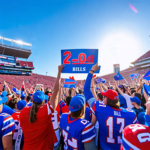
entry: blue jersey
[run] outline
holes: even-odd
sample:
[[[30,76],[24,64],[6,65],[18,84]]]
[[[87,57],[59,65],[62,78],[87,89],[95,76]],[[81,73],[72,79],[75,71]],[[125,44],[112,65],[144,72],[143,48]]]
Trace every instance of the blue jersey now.
[[[2,137],[7,135],[8,133],[12,132],[15,128],[15,124],[13,118],[9,115],[5,113],[1,113],[0,116],[0,129],[1,127],[0,132],[0,150],[3,150]]]
[[[88,121],[84,119],[78,118],[80,119],[75,119],[71,118],[69,114],[62,114],[60,121],[60,125],[64,140],[65,145],[64,146],[64,150],[76,150],[74,149],[80,150],[84,150],[84,143],[90,142],[96,136],[94,127],[91,122]]]
[[[105,105],[101,102],[99,101],[97,101],[92,104],[92,110],[96,117],[99,123],[99,132],[100,136],[99,141],[100,139],[100,145],[102,150],[118,150],[120,149],[120,145],[122,141],[122,132],[125,127],[130,124],[136,123],[137,122],[137,118],[135,113],[131,110],[123,109],[125,108],[119,109],[115,109],[107,105]]]
[[[138,122],[141,124],[148,126],[150,126],[150,116],[145,114],[145,112],[142,112],[138,114]]]
[[[92,114],[92,112],[90,108],[88,107],[86,107],[85,112],[85,118],[83,118],[91,122]]]

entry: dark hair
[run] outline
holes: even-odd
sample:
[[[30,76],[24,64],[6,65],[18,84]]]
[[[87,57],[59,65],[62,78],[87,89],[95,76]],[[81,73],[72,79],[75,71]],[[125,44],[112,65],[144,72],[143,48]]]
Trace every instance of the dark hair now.
[[[35,101],[33,101],[33,105],[31,107],[29,114],[29,121],[30,123],[34,123],[37,119],[36,117],[38,110],[38,105],[42,104],[43,103],[38,103]]]
[[[121,85],[121,89],[123,89],[123,92],[124,94],[126,90],[124,85]]]
[[[84,94],[84,93],[80,88],[79,90],[79,94]]]
[[[136,97],[137,97],[141,100],[142,99],[142,95],[139,93],[136,92],[134,93]]]
[[[119,109],[120,105],[119,99],[115,100],[110,100],[112,99],[107,98],[107,105],[111,106],[111,107]]]
[[[85,107],[84,106],[79,110],[74,112],[70,112],[72,113],[70,114],[72,118],[80,118],[84,116],[85,112]]]
[[[103,94],[102,96],[100,92],[98,93],[97,94],[97,95],[102,102],[103,100]]]
[[[31,96],[28,95],[26,98],[26,100],[28,103],[31,99]]]
[[[133,89],[131,90],[131,94],[135,93],[136,91],[137,90]]]
[[[66,98],[66,103],[68,107],[70,104],[71,98],[73,97],[69,96],[67,97]]]
[[[7,105],[11,108],[13,109],[17,108],[14,106],[17,104],[17,100],[14,98],[15,99],[11,99],[8,103]]]

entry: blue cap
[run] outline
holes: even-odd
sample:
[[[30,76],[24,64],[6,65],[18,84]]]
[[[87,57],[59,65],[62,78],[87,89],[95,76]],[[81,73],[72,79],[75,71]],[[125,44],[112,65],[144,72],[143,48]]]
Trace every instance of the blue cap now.
[[[48,100],[49,96],[48,98],[48,95],[45,95],[45,100]]]
[[[72,113],[73,112],[77,111],[81,109],[85,103],[85,101],[86,101],[84,96],[80,94],[78,94],[72,98],[70,102],[69,109]]]
[[[19,95],[21,95],[21,91],[17,90],[16,89],[16,94]]]
[[[4,97],[0,96],[0,106],[2,103],[6,103],[8,100],[8,99],[5,95]]]
[[[33,101],[36,101],[38,103],[44,102],[42,101],[45,100],[45,96],[43,92],[41,91],[36,91],[33,96]]]
[[[3,97],[7,96],[7,91],[3,91],[1,95]]]
[[[22,110],[26,105],[27,104],[25,100],[21,100],[17,102],[17,108],[18,110]]]
[[[132,102],[136,102],[139,106],[141,104],[141,100],[137,97],[136,96],[132,98],[132,96],[130,99]]]
[[[12,90],[15,92],[18,90],[14,87]]]
[[[25,94],[21,94],[21,98],[23,101],[26,97],[26,95]]]

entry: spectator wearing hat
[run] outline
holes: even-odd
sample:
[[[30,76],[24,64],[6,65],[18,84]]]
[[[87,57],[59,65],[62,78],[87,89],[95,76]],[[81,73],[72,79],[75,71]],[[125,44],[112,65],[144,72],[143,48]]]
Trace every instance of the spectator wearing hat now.
[[[132,109],[133,107],[133,106],[130,99],[131,95],[130,97],[127,93],[128,93],[128,89],[127,91],[123,85],[119,85],[119,87],[118,87],[116,82],[115,81],[115,86],[119,93],[121,95],[125,98],[127,106],[127,108]]]
[[[139,105],[141,105],[141,101],[138,97],[134,96],[132,99],[132,97],[130,98],[131,102],[134,107],[131,109],[136,113],[137,117],[140,112],[145,112],[144,108],[141,106]]]
[[[23,109],[20,114],[20,125],[22,128],[24,135],[24,143],[23,150],[31,149],[34,150],[49,150],[47,149],[53,150],[54,144],[55,142],[56,144],[57,140],[53,127],[52,122],[52,114],[54,111],[58,102],[57,96],[59,91],[59,86],[61,74],[62,68],[63,70],[64,65],[60,65],[58,68],[58,73],[57,78],[55,82],[53,94],[51,98],[50,103],[45,104],[44,99],[45,101],[45,96],[43,92],[41,91],[36,91],[33,96],[33,104],[32,106],[28,106]]]
[[[13,118],[9,115],[5,113],[0,113],[0,149],[3,150],[3,149],[5,150],[10,149],[8,150],[12,149],[12,132],[15,128],[15,124]],[[5,99],[2,97],[0,97],[0,112],[1,112],[3,108],[2,106],[4,106],[1,104],[5,103]]]
[[[1,94],[0,99],[2,99],[1,103],[0,104],[0,113],[6,113],[10,115],[12,115],[15,111],[13,109],[6,105],[5,104],[8,100],[7,95],[6,97],[7,94],[6,93],[2,95]],[[13,104],[13,107],[15,107],[15,104]]]
[[[22,128],[20,126],[20,113],[21,111],[26,105],[27,104],[25,100],[21,100],[17,102],[17,108],[16,112],[12,114],[12,116],[15,122],[15,130],[13,134],[13,144],[16,150],[16,147],[20,147],[21,150],[23,148],[24,140],[23,133],[22,132]]]
[[[64,149],[71,149],[88,150],[96,150],[95,142],[94,139],[96,135],[95,132],[94,128],[91,122],[87,121],[88,120],[83,119],[85,114],[85,98],[83,95],[79,94],[78,94],[72,98],[69,106],[70,114],[62,114],[60,121],[60,125],[65,145],[64,144]],[[73,140],[74,142],[71,141]]]
[[[92,68],[89,72],[89,73],[85,82],[84,88],[84,92],[86,99],[87,100],[88,100],[90,106],[93,112],[92,121],[92,122],[95,126],[96,121],[98,121],[99,125],[99,133],[100,137],[99,138],[99,142],[102,150],[103,149],[110,150],[114,149],[116,150],[120,150],[120,148],[122,133],[124,127],[130,124],[133,124],[137,122],[137,118],[135,113],[131,110],[131,111],[126,110],[128,109],[124,109],[120,108],[120,105],[118,97],[118,93],[114,90],[110,89],[105,92],[101,92],[101,93],[104,97],[104,102],[96,101],[93,96],[91,92],[90,88],[92,77],[94,72],[98,70],[99,68],[98,64],[97,64],[92,67]]]

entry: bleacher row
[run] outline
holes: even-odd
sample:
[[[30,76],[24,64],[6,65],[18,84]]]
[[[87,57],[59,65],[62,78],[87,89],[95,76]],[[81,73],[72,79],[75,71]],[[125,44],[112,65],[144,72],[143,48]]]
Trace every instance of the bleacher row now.
[[[32,76],[25,76],[7,75],[0,75],[0,89],[2,89],[3,85],[3,81],[6,81],[11,89],[12,88],[14,87],[14,86],[19,89],[20,89],[23,82],[24,81],[26,89],[27,88],[31,88],[32,84],[35,88],[36,84],[43,84],[44,86],[44,88],[49,88],[53,89],[54,84],[56,79],[55,77],[48,76],[36,74],[33,73]],[[150,67],[145,69],[140,70],[136,70],[136,68],[132,67],[133,68],[129,68],[120,72],[121,74],[125,79],[118,82],[121,84],[131,83],[131,81],[130,74],[135,73],[137,73],[141,75],[145,74],[149,69],[150,71]],[[110,83],[112,86],[114,82],[114,75],[117,75],[114,73],[103,76],[99,76],[102,78],[106,79],[106,85],[108,86],[110,81]],[[77,81],[77,86],[81,85],[80,84],[84,85],[85,81],[85,80],[82,81],[80,80]],[[66,79],[61,79],[61,82],[64,83],[64,80]],[[137,80],[139,81],[139,77]]]

